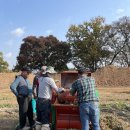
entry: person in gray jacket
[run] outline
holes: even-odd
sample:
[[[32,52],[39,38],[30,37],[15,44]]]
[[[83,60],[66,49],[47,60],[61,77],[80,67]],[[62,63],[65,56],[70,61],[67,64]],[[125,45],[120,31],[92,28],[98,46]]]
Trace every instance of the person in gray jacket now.
[[[13,83],[11,84],[10,88],[11,90],[14,94],[16,96],[19,107],[19,125],[17,129],[21,130],[25,127],[26,123],[26,117],[28,117],[30,128],[30,130],[33,129],[34,123],[35,123],[33,119],[33,113],[31,99],[32,101],[32,88],[28,79],[27,79],[30,72],[30,69],[26,67],[24,67],[21,71],[21,75],[17,76]]]

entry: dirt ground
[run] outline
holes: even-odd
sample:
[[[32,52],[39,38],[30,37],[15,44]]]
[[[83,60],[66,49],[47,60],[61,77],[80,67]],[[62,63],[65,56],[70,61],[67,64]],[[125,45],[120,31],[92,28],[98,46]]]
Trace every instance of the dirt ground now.
[[[109,66],[99,70],[93,74],[92,74],[95,78],[97,82],[97,89],[99,90],[100,98],[100,108],[101,112],[100,115],[100,119],[101,129],[104,130],[130,130],[130,68],[122,68],[124,69],[113,67],[115,66]],[[0,130],[14,130],[15,127],[18,122],[18,107],[15,96],[11,93],[9,87],[14,78],[17,73],[0,73]],[[34,76],[30,74],[30,81],[32,82]],[[59,75],[54,77],[56,78],[54,79],[59,79]]]
[[[124,68],[120,68],[110,65],[112,66],[107,66],[103,68],[99,69],[94,73],[92,75],[96,78],[97,86],[100,87],[98,86],[103,87],[130,87],[130,67]]]

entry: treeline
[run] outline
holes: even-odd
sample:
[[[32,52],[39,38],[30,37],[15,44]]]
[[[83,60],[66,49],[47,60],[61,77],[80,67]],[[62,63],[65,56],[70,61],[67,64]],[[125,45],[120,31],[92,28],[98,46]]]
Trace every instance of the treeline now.
[[[7,72],[8,70],[8,66],[9,66],[7,62],[5,60],[4,62],[3,54],[4,53],[0,52],[0,73],[3,72]]]
[[[34,36],[29,36],[23,39],[23,43],[21,45],[19,54],[17,58],[17,64],[14,69],[16,70],[20,70],[23,66],[28,66],[32,69],[34,69],[42,66],[43,65],[50,65],[55,67],[55,69],[59,71],[68,69],[67,67],[67,63],[72,62],[76,68],[81,67],[89,67],[93,71],[104,66],[113,64],[122,67],[129,67],[130,65],[130,18],[125,16],[115,21],[110,24],[105,24],[105,19],[102,17],[97,17],[78,25],[71,25],[67,32],[66,37],[66,41],[59,41],[55,36],[51,35],[46,37],[42,36],[38,37]]]

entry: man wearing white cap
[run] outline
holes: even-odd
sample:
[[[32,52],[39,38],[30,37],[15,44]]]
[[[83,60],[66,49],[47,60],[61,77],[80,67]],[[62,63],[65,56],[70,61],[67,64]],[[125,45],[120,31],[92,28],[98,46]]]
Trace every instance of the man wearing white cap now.
[[[43,72],[43,76],[42,76],[38,79],[39,83],[38,95],[37,104],[37,121],[41,123],[42,125],[42,129],[46,128],[47,129],[49,130],[50,128],[49,126],[50,122],[50,118],[51,106],[52,90],[54,89],[55,91],[60,93],[61,92],[65,90],[62,88],[58,88],[55,83],[53,79],[54,78],[51,78],[53,74],[57,73],[56,72],[53,67],[50,66],[46,68],[46,72]]]

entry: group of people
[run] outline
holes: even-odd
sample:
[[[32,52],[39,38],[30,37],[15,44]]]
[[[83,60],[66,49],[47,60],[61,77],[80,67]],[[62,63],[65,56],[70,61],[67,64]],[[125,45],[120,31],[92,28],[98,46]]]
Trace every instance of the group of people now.
[[[34,123],[39,123],[41,127],[40,129],[43,130],[49,130],[50,128],[50,122],[51,104],[52,92],[53,90],[58,93],[67,92],[65,91],[70,91],[70,94],[75,95],[73,94],[77,93],[79,107],[81,124],[82,124],[82,130],[89,130],[89,122],[91,122],[93,127],[93,130],[100,130],[99,121],[99,111],[98,104],[99,100],[96,94],[95,87],[95,81],[93,77],[89,76],[87,76],[88,72],[86,69],[82,68],[81,67],[78,71],[79,78],[74,82],[69,90],[65,90],[65,89],[61,87],[57,87],[52,75],[56,73],[56,72],[53,67],[49,66],[50,67],[43,66],[40,71],[35,77],[33,82],[33,86],[32,88],[28,79],[28,75],[30,74],[30,69],[27,67],[23,67],[25,68],[21,69],[21,74],[15,78],[14,82],[12,83],[10,87],[11,91],[15,94],[19,107],[19,126],[16,128],[19,130],[25,129],[24,128],[26,124],[26,118],[28,117],[30,128],[30,130],[33,130],[36,124]],[[32,97],[36,99],[36,103],[37,117],[36,122],[35,121],[33,117],[32,101]]]

